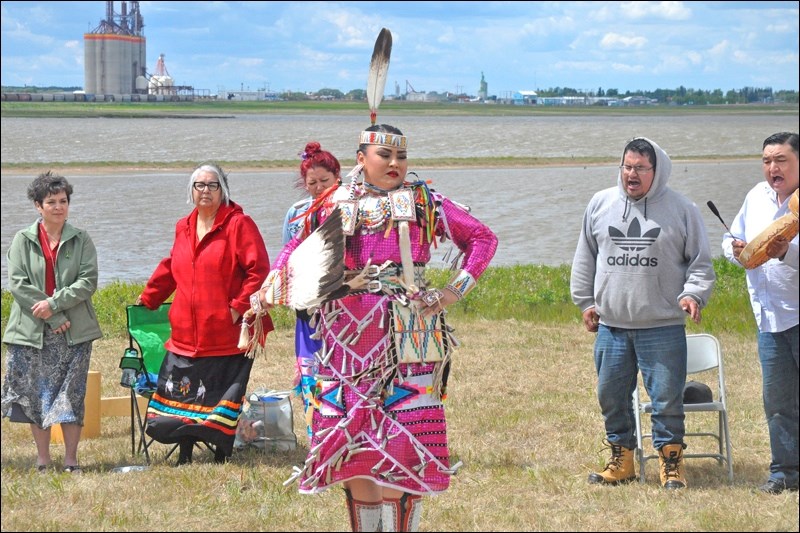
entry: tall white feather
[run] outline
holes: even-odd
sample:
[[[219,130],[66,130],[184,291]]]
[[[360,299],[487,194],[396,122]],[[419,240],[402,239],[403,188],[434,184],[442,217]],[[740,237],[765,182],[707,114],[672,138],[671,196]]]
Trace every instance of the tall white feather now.
[[[367,84],[367,99],[370,111],[370,115],[372,126],[376,123],[377,115],[377,111],[383,97],[388,71],[392,45],[392,41],[391,32],[384,27],[376,40],[371,60]]]

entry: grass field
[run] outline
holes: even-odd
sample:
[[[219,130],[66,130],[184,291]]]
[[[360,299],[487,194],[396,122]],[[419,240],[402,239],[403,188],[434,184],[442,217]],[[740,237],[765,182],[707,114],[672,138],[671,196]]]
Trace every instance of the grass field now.
[[[0,102],[0,117],[123,117],[204,115],[221,117],[239,114],[297,114],[354,115],[363,116],[366,108],[366,101],[238,101],[199,100],[187,102]],[[525,106],[473,103],[465,104],[393,101],[388,100],[382,103],[380,109],[382,114],[406,116],[430,115],[443,116],[528,116],[547,115],[637,116],[727,114],[798,114],[798,104],[675,106],[656,105],[652,106],[620,107],[596,106]]]
[[[769,496],[754,490],[767,478],[770,452],[761,399],[761,386],[753,323],[742,270],[717,259],[718,286],[699,326],[689,325],[689,332],[709,331],[721,340],[725,357],[735,480],[728,485],[725,468],[708,459],[687,460],[688,489],[668,492],[659,487],[654,462],[648,464],[647,483],[613,487],[588,486],[586,474],[602,466],[608,457],[602,449],[603,425],[595,395],[596,378],[591,355],[594,336],[584,330],[568,295],[569,267],[490,267],[475,290],[449,314],[462,345],[454,356],[447,407],[451,453],[465,464],[444,495],[426,499],[420,529],[424,531],[798,531],[798,493]],[[299,399],[295,399],[295,430],[301,444],[296,451],[282,453],[236,452],[228,465],[215,465],[210,455],[197,454],[195,463],[177,469],[162,459],[164,447],[159,447],[155,464],[143,472],[113,473],[113,467],[143,463],[143,457],[131,455],[129,418],[102,418],[101,437],[82,441],[79,456],[86,473],[81,478],[54,472],[43,475],[34,472],[35,450],[27,426],[2,421],[2,531],[343,531],[349,528],[343,493],[338,488],[316,496],[299,495],[295,485],[284,487],[293,465],[303,463],[307,449]],[[102,372],[102,396],[123,396],[117,365],[128,340],[124,335],[125,305],[132,302],[142,286],[118,283],[102,288],[94,298],[105,336],[95,343],[92,369]],[[276,310],[277,329],[268,340],[268,356],[255,362],[250,387],[290,388],[293,371],[293,333],[291,313]],[[687,430],[714,426],[717,420],[706,413],[687,416]],[[691,452],[713,447],[708,438],[688,441]],[[2,292],[3,325],[8,314],[10,294]],[[61,464],[64,448],[53,445],[54,463]],[[431,272],[436,285],[447,273]]]

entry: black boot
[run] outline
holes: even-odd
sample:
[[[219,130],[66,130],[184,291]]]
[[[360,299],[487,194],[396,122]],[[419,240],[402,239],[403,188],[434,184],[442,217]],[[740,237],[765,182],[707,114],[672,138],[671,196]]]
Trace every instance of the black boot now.
[[[177,461],[176,466],[180,466],[186,464],[190,464],[192,461],[192,455],[194,444],[191,440],[184,440],[179,443],[179,456]]]
[[[219,445],[215,449],[214,458],[214,462],[219,464],[223,464],[227,462],[230,456],[225,454]]]

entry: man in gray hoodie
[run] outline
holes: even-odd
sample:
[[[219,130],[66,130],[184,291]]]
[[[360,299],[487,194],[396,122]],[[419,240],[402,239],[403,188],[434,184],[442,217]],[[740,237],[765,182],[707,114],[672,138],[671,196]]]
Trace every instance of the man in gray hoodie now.
[[[685,321],[687,313],[697,324],[713,289],[715,278],[705,226],[697,206],[689,199],[667,187],[672,165],[667,153],[650,139],[639,137],[629,142],[624,149],[616,186],[597,192],[587,205],[572,268],[571,293],[573,301],[581,310],[586,330],[597,333],[594,356],[598,379],[598,398],[605,424],[607,445],[611,448],[611,458],[603,471],[589,474],[589,483],[614,484],[635,480],[634,452],[636,441],[632,396],[637,383],[637,373],[641,371],[645,388],[653,404],[652,423],[653,445],[659,455],[661,485],[669,489],[684,489],[683,457],[685,426],[682,394],[686,378],[687,355]]]

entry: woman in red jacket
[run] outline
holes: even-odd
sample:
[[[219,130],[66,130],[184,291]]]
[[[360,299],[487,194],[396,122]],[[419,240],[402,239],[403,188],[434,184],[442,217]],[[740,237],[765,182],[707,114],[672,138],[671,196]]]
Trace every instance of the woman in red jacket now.
[[[136,302],[154,310],[174,293],[169,315],[171,335],[165,345],[167,353],[159,373],[158,387],[149,404],[147,414],[147,434],[160,442],[181,444],[178,465],[191,462],[194,443],[199,440],[215,446],[215,461],[223,462],[231,455],[238,421],[253,361],[245,356],[238,346],[242,314],[250,307],[249,296],[259,289],[269,270],[269,261],[264,241],[255,223],[230,197],[227,176],[216,164],[203,164],[192,173],[188,186],[188,202],[196,205],[191,213],[176,223],[174,242],[170,255],[161,260]],[[271,319],[267,316],[262,328],[265,333],[273,329]]]

